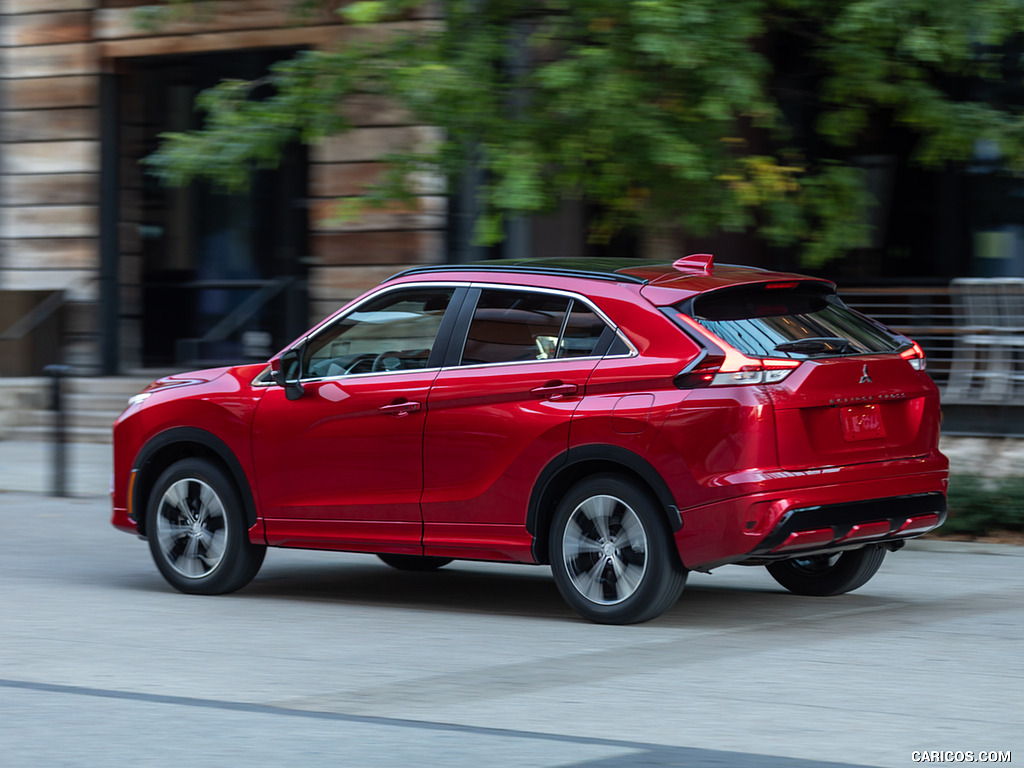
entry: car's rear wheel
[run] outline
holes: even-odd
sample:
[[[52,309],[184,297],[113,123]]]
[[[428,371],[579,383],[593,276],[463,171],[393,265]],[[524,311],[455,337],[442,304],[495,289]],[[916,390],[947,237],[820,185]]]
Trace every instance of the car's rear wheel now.
[[[436,570],[452,562],[452,558],[395,554],[377,554],[378,558],[388,565],[399,570],[424,572]]]
[[[886,550],[876,545],[870,545],[857,550],[795,558],[766,565],[769,573],[779,584],[795,594],[814,596],[832,596],[855,590],[872,578],[883,562]]]
[[[656,504],[645,490],[627,479],[613,475],[598,475],[579,482],[561,501],[552,520],[550,561],[557,587],[568,604],[582,616],[598,623],[617,624],[637,623],[655,618],[674,604],[683,590],[687,576],[675,551],[665,522]]]
[[[266,548],[249,542],[240,496],[227,475],[212,463],[196,458],[189,458],[173,464],[160,475],[148,500],[146,531],[152,556],[158,568],[167,581],[180,591],[193,594],[220,594],[234,591],[248,584],[257,573],[264,559]]]

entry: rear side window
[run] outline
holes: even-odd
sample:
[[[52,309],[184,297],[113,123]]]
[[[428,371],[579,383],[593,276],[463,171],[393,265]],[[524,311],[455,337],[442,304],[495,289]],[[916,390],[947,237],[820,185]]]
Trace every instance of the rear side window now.
[[[582,302],[563,296],[525,291],[498,289],[484,289],[479,297],[468,332],[461,361],[461,365],[474,365],[593,356],[609,326]]]
[[[573,299],[568,313],[557,353],[557,358],[574,357],[584,357],[593,355],[603,335],[608,328],[604,321],[582,302]]]
[[[797,359],[897,351],[906,344],[907,340],[890,332],[878,323],[846,307],[824,283],[805,283],[763,284],[718,290],[693,299],[692,312],[695,320],[738,351],[753,357],[793,358]]]

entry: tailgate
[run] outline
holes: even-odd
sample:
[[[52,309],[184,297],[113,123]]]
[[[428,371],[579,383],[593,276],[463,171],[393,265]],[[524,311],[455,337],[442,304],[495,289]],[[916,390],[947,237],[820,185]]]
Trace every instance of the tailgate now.
[[[934,385],[898,355],[886,354],[812,360],[807,360],[783,382],[767,389],[775,405],[779,462],[784,469],[799,469],[853,463],[899,459],[927,455],[936,443],[938,429],[937,404],[926,408],[929,399],[937,397]]]

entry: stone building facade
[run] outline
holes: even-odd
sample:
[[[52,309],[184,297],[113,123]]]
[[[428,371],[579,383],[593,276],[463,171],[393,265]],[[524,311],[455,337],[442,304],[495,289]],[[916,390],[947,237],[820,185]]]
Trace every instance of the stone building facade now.
[[[151,368],[191,366],[270,354],[310,323],[404,266],[444,260],[447,199],[429,187],[408,208],[370,213],[356,222],[340,223],[334,213],[336,199],[360,194],[362,186],[382,171],[382,155],[436,139],[436,129],[415,124],[397,107],[367,96],[346,106],[356,129],[312,147],[293,147],[278,170],[259,173],[247,193],[227,195],[197,183],[186,189],[164,189],[139,162],[156,148],[160,133],[199,125],[192,104],[196,93],[226,77],[256,78],[273,62],[303,49],[341,46],[355,31],[330,12],[297,17],[289,0],[213,0],[195,3],[185,16],[155,25],[144,24],[146,4],[137,0],[0,0],[0,305],[39,291],[63,291],[64,358],[83,373],[112,373]],[[401,23],[432,23],[426,17]]]

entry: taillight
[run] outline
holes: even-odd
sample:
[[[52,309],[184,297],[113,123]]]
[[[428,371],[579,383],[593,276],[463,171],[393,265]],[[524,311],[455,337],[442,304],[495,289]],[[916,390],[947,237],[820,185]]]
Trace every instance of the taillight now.
[[[725,361],[725,357],[708,355],[699,360],[695,367],[678,375],[675,380],[676,386],[681,389],[694,389],[712,386]]]
[[[800,365],[800,361],[796,360],[766,359],[759,360],[748,358],[749,362],[741,366],[739,370],[730,371],[722,369],[714,377],[711,382],[711,386],[767,384],[772,384],[781,382],[796,368]]]
[[[716,353],[709,353],[699,360],[693,368],[680,374],[675,381],[676,386],[682,389],[691,389],[716,386],[728,386],[774,384],[782,381],[801,364],[801,360],[768,358],[762,359],[750,357],[715,339]],[[710,342],[709,334],[689,316],[680,313],[676,316],[683,324],[693,329],[696,335]]]
[[[728,358],[716,355],[705,357],[692,369],[681,374],[675,379],[676,386],[682,389],[691,389],[716,386],[730,386],[772,384],[781,382],[800,365],[800,360],[766,359],[760,360],[743,356],[741,365],[737,368]]]
[[[926,369],[926,356],[923,350],[918,343],[912,341],[912,347],[902,351],[900,355],[903,359],[907,360],[915,370],[922,371]]]

